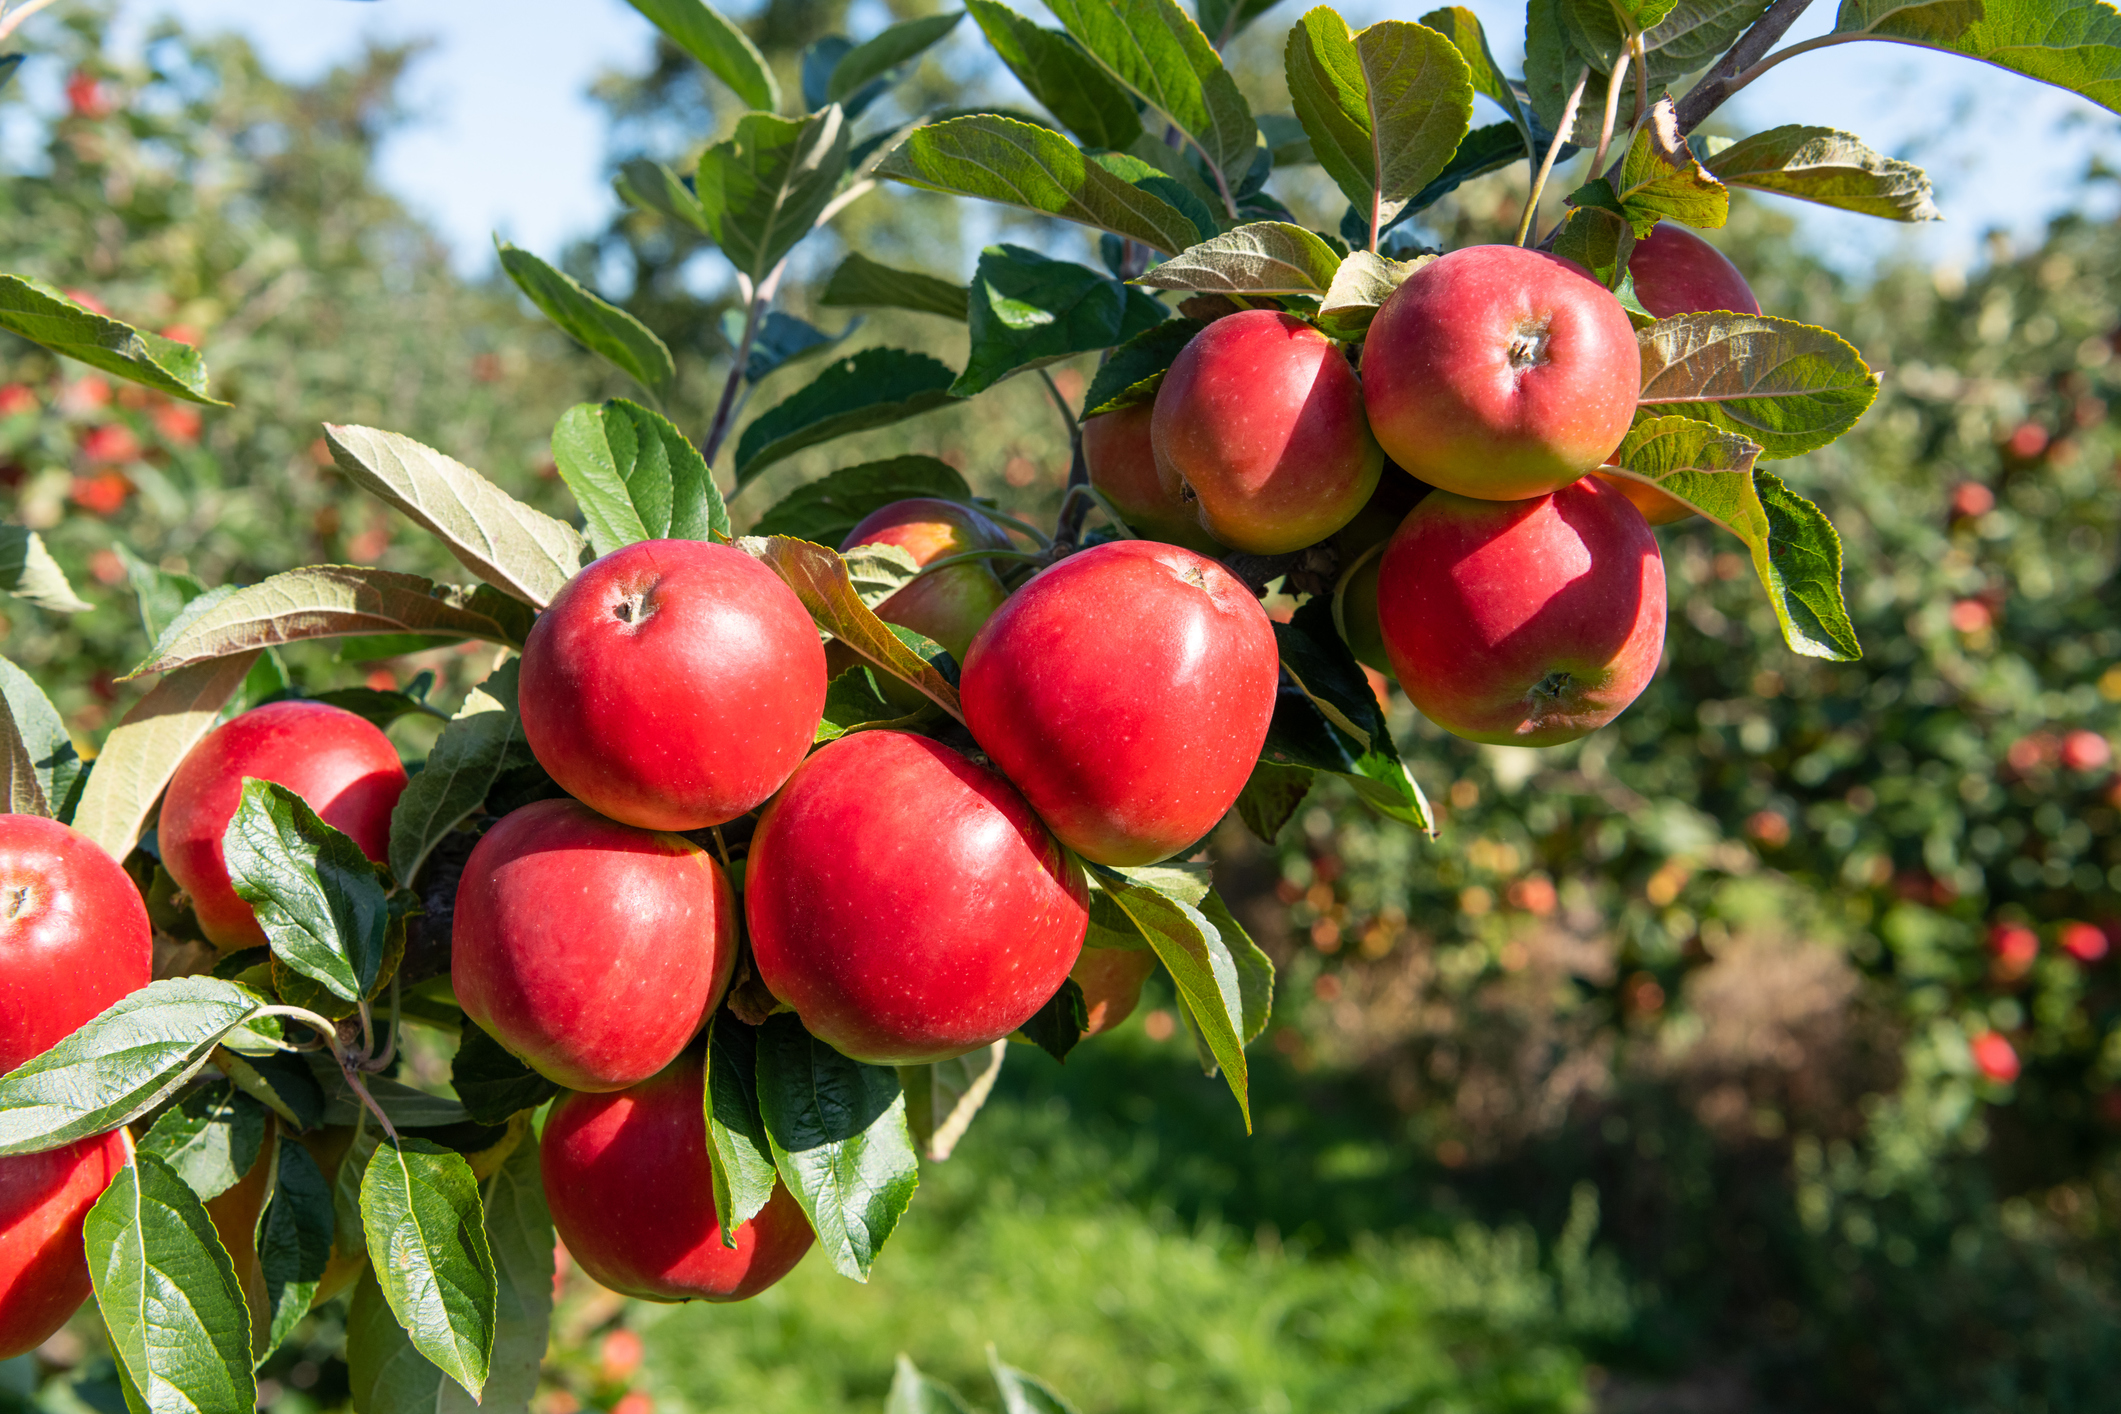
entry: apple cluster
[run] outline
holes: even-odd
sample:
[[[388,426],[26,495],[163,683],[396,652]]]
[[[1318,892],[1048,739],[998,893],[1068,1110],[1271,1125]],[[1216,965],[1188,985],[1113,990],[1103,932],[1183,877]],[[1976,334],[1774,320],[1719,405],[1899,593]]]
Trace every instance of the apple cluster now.
[[[1359,661],[1396,677],[1414,704],[1444,729],[1475,741],[1540,747],[1574,740],[1610,721],[1647,687],[1661,656],[1667,599],[1661,554],[1649,527],[1692,514],[1680,501],[1635,480],[1600,473],[1633,423],[1641,389],[1641,353],[1627,312],[1617,297],[1572,260],[1499,244],[1459,249],[1418,268],[1379,307],[1355,361],[1309,322],[1277,309],[1248,309],[1216,319],[1185,346],[1149,401],[1097,415],[1083,427],[1089,480],[1135,531],[1213,554],[1281,555],[1330,541],[1338,556],[1337,621]],[[1629,267],[1637,300],[1657,318],[1701,310],[1760,311],[1742,276],[1718,251],[1684,228],[1663,222],[1635,246]]]

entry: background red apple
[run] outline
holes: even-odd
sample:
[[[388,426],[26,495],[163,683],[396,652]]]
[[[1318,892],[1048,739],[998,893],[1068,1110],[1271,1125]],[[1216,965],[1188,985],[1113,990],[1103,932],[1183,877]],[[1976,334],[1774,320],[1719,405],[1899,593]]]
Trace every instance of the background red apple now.
[[[525,738],[539,762],[568,793],[615,820],[651,830],[691,830],[723,823],[754,808],[772,794],[808,751],[823,709],[827,668],[814,624],[793,593],[771,570],[735,548],[686,539],[639,542],[597,560],[569,582],[537,620],[527,640],[521,666],[519,703]]]
[[[880,603],[875,611],[879,619],[915,630],[931,639],[961,661],[973,635],[1008,595],[989,562],[965,562],[922,575]],[[942,558],[979,550],[1013,548],[1002,527],[970,508],[933,497],[896,501],[870,514],[841,542],[842,551],[864,544],[888,544],[907,551],[923,567]]]
[[[1273,555],[1317,543],[1341,528],[1364,506],[1378,482],[1383,456],[1366,423],[1361,386],[1341,349],[1309,323],[1278,310],[1249,310],[1213,321],[1184,348],[1158,388],[1152,422],[1153,451],[1167,492],[1192,495],[1199,523],[1220,543],[1255,554]]]
[[[1666,617],[1665,576],[1656,540],[1632,504],[1594,477],[1544,497],[1512,502],[1483,501],[1439,491],[1422,500],[1389,543],[1381,564],[1379,600],[1383,637],[1398,679],[1411,700],[1438,726],[1473,741],[1538,747],[1574,740],[1611,720],[1641,693],[1659,665]]]
[[[909,733],[873,729],[844,737],[816,751],[795,773],[761,818],[747,862],[745,905],[755,966],[771,993],[794,1008],[811,1033],[852,1058],[880,1064],[914,1064],[950,1058],[1009,1035],[1052,996],[1076,961],[1087,927],[1087,889],[1080,872],[1008,782],[940,743]]]
[[[1272,715],[1280,662],[1272,627],[1257,599],[1221,565],[1178,547],[1137,540],[1103,544],[1069,556],[1023,585],[977,636],[965,662],[961,687],[965,719],[977,742],[1065,844],[1091,860],[1112,865],[1146,864],[1169,856],[1203,837],[1235,802],[1254,766]]]
[[[114,1132],[41,1153],[0,1157],[0,1360],[32,1351],[61,1327],[91,1294],[92,1285],[83,1243],[83,1226],[87,1213],[128,1159],[123,1132]]]
[[[1166,485],[1157,468],[1152,433],[1154,402],[1137,404],[1085,420],[1082,425],[1082,445],[1089,481],[1116,509],[1133,532],[1145,538],[1181,545],[1211,557],[1219,556],[1226,549],[1202,528],[1194,505],[1182,499],[1177,484]]]
[[[455,994],[467,1015],[540,1073],[572,1090],[607,1091],[634,1085],[661,1071],[697,1034],[728,986],[737,948],[735,902],[728,879],[710,854],[677,835],[640,830],[610,821],[573,800],[538,801],[509,814],[482,837],[467,861],[455,901],[451,973]]]
[[[759,1215],[737,1228],[735,1248],[724,1247],[714,1204],[715,1186],[706,1148],[702,1048],[693,1047],[656,1076],[618,1093],[564,1095],[554,1106],[541,1133],[540,1158],[545,1190],[557,1233],[571,1259],[599,1284],[623,1294],[652,1301],[737,1301],[755,1295],[784,1277],[809,1249],[815,1238],[795,1198],[779,1184]]]
[[[1138,1006],[1144,985],[1155,970],[1158,961],[1152,951],[1086,947],[1070,975],[1082,990],[1086,1008],[1085,1038],[1112,1030],[1126,1020]]]
[[[1638,241],[1630,258],[1630,271],[1638,301],[1652,314],[1662,319],[1681,314],[1717,310],[1759,315],[1760,305],[1741,273],[1722,253],[1688,228],[1669,222],[1659,222],[1649,236]],[[1652,526],[1674,523],[1696,514],[1691,507],[1655,488],[1623,477],[1603,477],[1633,502]]]
[[[1515,246],[1474,246],[1450,252],[1417,271],[1385,300],[1371,326],[1363,350],[1362,386],[1371,429],[1388,455],[1420,480],[1465,497],[1514,501],[1541,495],[1574,481],[1607,459],[1629,428],[1640,393],[1641,358],[1633,328],[1617,299],[1572,261]]]
[[[0,1074],[43,1052],[116,1001],[152,980],[152,930],[139,893],[126,873],[94,842],[59,822],[26,815],[0,815],[0,981]]]
[[[203,935],[225,951],[266,945],[251,906],[236,895],[228,877],[221,840],[240,803],[245,778],[268,780],[294,791],[328,824],[350,836],[372,862],[383,862],[387,855],[391,813],[408,780],[395,748],[380,730],[354,713],[321,703],[286,700],[251,709],[208,734],[189,753],[170,780],[156,834],[164,866],[189,897]]]

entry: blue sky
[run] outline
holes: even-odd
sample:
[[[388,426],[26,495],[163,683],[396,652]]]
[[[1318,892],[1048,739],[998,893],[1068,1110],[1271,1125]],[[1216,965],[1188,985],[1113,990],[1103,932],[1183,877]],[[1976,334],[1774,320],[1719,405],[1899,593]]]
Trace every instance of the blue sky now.
[[[552,253],[568,237],[599,225],[615,204],[601,172],[601,128],[585,92],[599,71],[639,62],[649,43],[649,26],[622,0],[126,0],[125,14],[136,19],[169,12],[192,26],[241,30],[285,74],[308,77],[357,49],[363,39],[430,38],[436,46],[415,71],[410,94],[423,122],[388,145],[383,160],[386,180],[446,234],[467,270],[486,267],[495,230],[533,249]],[[1824,252],[1860,264],[1905,239],[1934,262],[1965,266],[1977,259],[1983,230],[2000,225],[2025,240],[2074,195],[2074,178],[2098,150],[2121,166],[2121,120],[2073,96],[1964,60],[1888,44],[1864,43],[1831,48],[1782,65],[1745,92],[1730,110],[1742,126],[1761,128],[1798,120],[1855,131],[1883,151],[1923,163],[1935,179],[1947,221],[1914,234],[1878,221],[1803,207],[1806,237]],[[1521,52],[1522,6],[1509,0],[1470,0],[1506,65]],[[1347,4],[1343,10],[1356,24],[1391,15],[1416,16],[1437,0],[1417,5]],[[1797,39],[1829,29],[1836,5],[1820,0],[1792,32]],[[884,23],[882,7],[872,3],[855,9],[857,38]],[[966,25],[950,44],[976,49],[977,34]],[[1300,5],[1286,2],[1269,21],[1293,17]],[[2102,209],[2116,209],[2110,186]]]

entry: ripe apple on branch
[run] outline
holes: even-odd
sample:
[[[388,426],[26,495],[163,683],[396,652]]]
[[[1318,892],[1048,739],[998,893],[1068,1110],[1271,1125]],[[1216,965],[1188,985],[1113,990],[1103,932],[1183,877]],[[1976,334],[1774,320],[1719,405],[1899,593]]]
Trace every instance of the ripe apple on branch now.
[[[685,175],[639,159],[617,181],[627,202],[714,241],[741,297],[725,382],[697,443],[666,416],[678,366],[658,334],[530,252],[502,244],[501,266],[541,311],[643,390],[563,415],[551,446],[582,523],[545,516],[441,451],[368,427],[325,429],[337,468],[447,546],[476,584],[321,565],[197,594],[162,631],[135,672],[157,680],[85,767],[43,693],[6,665],[0,953],[0,1354],[32,1348],[94,1290],[125,1380],[154,1408],[250,1408],[257,1366],[314,1304],[349,1290],[347,1356],[360,1409],[434,1403],[448,1384],[521,1408],[546,1338],[556,1231],[595,1280],[650,1300],[742,1300],[782,1277],[811,1247],[861,1281],[911,1200],[921,1159],[948,1155],[1019,1038],[1059,1057],[1125,1018],[1158,972],[1250,1125],[1246,1047],[1268,1023],[1274,969],[1212,888],[1202,844],[1229,812],[1271,841],[1325,772],[1386,817],[1429,832],[1432,820],[1363,671],[1388,668],[1432,722],[1474,740],[1541,746],[1580,738],[1628,707],[1658,666],[1666,590],[1654,524],[1698,513],[1744,545],[1793,652],[1856,657],[1829,518],[1770,469],[1845,434],[1876,396],[1877,375],[1834,333],[1760,311],[1742,275],[1689,229],[1722,225],[1734,186],[1910,222],[1935,216],[1924,174],[1830,128],[1792,124],[1721,144],[1695,132],[1728,96],[1792,55],[1862,39],[1918,44],[2002,66],[2113,106],[2121,15],[2101,0],[1998,0],[1981,8],[1844,6],[1830,34],[1775,49],[1808,0],[1530,6],[1522,78],[1502,73],[1466,9],[1353,30],[1325,6],[1297,18],[1283,54],[1294,114],[1256,116],[1219,52],[1261,9],[1224,0],[1053,0],[1054,31],[990,0],[966,12],[1052,122],[964,111],[900,131],[864,115],[963,15],[927,16],[812,50],[797,96],[706,0],[633,1],[753,109]],[[990,201],[1095,232],[1096,265],[996,244],[963,285],[849,253],[818,295],[822,307],[900,307],[965,325],[966,367],[892,347],[839,357],[737,429],[755,386],[834,338],[776,307],[795,246],[889,182]],[[1074,443],[1070,487],[1050,530],[982,501],[951,466],[920,455],[849,465],[757,512],[740,539],[727,505],[788,456],[1088,355],[1099,365],[1079,403],[1047,383]],[[266,664],[288,643],[494,644],[498,661],[409,774],[380,729],[403,714],[439,715],[420,692],[294,691]],[[213,407],[201,353],[19,277],[0,276],[0,325],[175,399]],[[1513,241],[1428,251],[1413,222],[1464,183],[1522,162],[1530,180]],[[1336,230],[1308,230],[1269,187],[1279,167],[1318,165],[1349,202]],[[4,528],[18,594],[65,612],[84,607],[33,532]],[[455,1039],[450,1097],[395,1079],[409,1025]],[[1984,1037],[1979,1066],[1999,1086],[2017,1075],[2009,1043]],[[1546,187],[1580,153],[1582,180],[1551,213]],[[1270,584],[1300,601],[1280,624],[1259,603]],[[1997,968],[2033,964],[2014,934]]]

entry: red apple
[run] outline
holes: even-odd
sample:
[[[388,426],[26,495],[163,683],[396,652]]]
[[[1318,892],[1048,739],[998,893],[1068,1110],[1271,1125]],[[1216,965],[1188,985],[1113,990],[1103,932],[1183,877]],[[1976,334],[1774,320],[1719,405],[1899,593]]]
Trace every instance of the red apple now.
[[[602,1286],[629,1296],[656,1301],[738,1301],[755,1295],[784,1277],[811,1247],[814,1235],[798,1202],[779,1184],[760,1214],[737,1228],[735,1248],[724,1247],[714,1205],[715,1185],[706,1147],[702,1050],[695,1046],[650,1079],[613,1094],[565,1094],[553,1107],[542,1132],[540,1158],[545,1191],[558,1235],[572,1261]]]
[[[2015,1049],[2006,1037],[1992,1031],[1984,1031],[1972,1037],[1969,1042],[1969,1051],[1976,1067],[1985,1078],[2000,1084],[2010,1084],[2018,1078],[2022,1066]]]
[[[1993,958],[1993,969],[1999,980],[2010,981],[2021,977],[2031,970],[2038,958],[2040,947],[2037,935],[2029,927],[2015,923],[1997,923],[1990,928],[1988,942]]]
[[[1200,525],[1220,543],[1255,554],[1273,555],[1315,544],[1342,528],[1362,507],[1376,487],[1384,458],[1366,423],[1361,385],[1340,349],[1313,326],[1279,310],[1249,310],[1213,321],[1184,348],[1158,388],[1152,421],[1153,447],[1162,485],[1181,500],[1191,497]]]
[[[875,611],[879,619],[923,633],[961,661],[974,633],[1006,598],[1008,593],[988,562],[965,562],[922,575],[880,603]],[[905,550],[923,567],[938,559],[979,550],[1010,549],[1012,544],[1001,527],[971,508],[940,499],[916,498],[891,503],[863,519],[839,546],[844,551],[863,544],[885,544]]]
[[[637,542],[593,562],[564,587],[531,629],[522,658],[519,702],[525,737],[538,761],[562,788],[606,816],[648,830],[691,830],[724,823],[762,804],[803,758],[821,717],[826,687],[826,664],[813,622],[791,590],[768,568],[731,546],[685,540]]]
[[[1063,843],[1089,859],[1111,865],[1138,865],[1169,857],[1204,836],[1236,800],[1255,764],[1272,715],[1280,668],[1274,631],[1258,601],[1223,566],[1181,548],[1139,540],[1107,543],[1070,555],[1020,588],[975,639],[964,666],[961,688],[965,719],[975,739]]]
[[[1141,403],[1086,419],[1082,425],[1082,445],[1089,483],[1107,499],[1134,533],[1145,538],[1180,545],[1213,558],[1226,549],[1201,527],[1194,504],[1183,500],[1176,482],[1167,486],[1159,474],[1152,439],[1153,403]]]
[[[1721,252],[1686,227],[1661,221],[1647,237],[1638,241],[1629,262],[1636,297],[1646,310],[1661,319],[1687,313],[1718,310],[1759,315],[1762,309],[1741,273]],[[1652,526],[1672,523],[1694,515],[1692,508],[1656,488],[1622,477],[1603,477],[1633,502]]]
[[[2094,924],[2078,921],[2063,923],[2058,936],[2059,946],[2067,953],[2081,963],[2090,964],[2102,959],[2110,949],[2106,931]]]
[[[1671,222],[1659,222],[1648,237],[1637,240],[1628,263],[1637,300],[1649,313],[1661,319],[1692,312],[1719,311],[1759,315],[1762,309],[1739,269],[1713,245],[1688,228]]]
[[[454,907],[451,976],[457,999],[468,1016],[538,1072],[574,1091],[613,1091],[634,1085],[662,1071],[696,1035],[728,987],[736,952],[736,905],[729,882],[713,856],[682,837],[620,825],[571,800],[548,799],[517,809],[483,835],[467,860]]]
[[[114,1132],[41,1153],[0,1157],[0,1360],[30,1352],[57,1331],[91,1294],[92,1286],[84,1248],[83,1227],[87,1213],[128,1159],[123,1132]]]
[[[1138,1006],[1143,986],[1155,970],[1157,959],[1152,951],[1086,947],[1070,975],[1083,991],[1086,1008],[1085,1038],[1112,1030],[1126,1020]]]
[[[93,841],[59,822],[28,815],[0,815],[0,821],[0,995],[0,1074],[11,1070],[49,1048],[109,1006],[152,980],[152,932],[139,892],[123,870]]]
[[[321,703],[289,700],[254,708],[208,734],[187,755],[171,779],[159,819],[157,838],[163,862],[176,884],[188,894],[203,934],[220,948],[234,950],[267,944],[250,905],[235,895],[221,848],[224,834],[237,809],[246,777],[271,781],[294,791],[328,824],[348,835],[371,861],[383,862],[387,855],[391,813],[408,780],[395,748],[378,728],[353,713]]]
[[[1384,640],[1398,679],[1412,701],[1436,724],[1461,737],[1486,743],[1540,746],[1575,740],[1611,720],[1641,693],[1659,664],[1666,616],[1665,578],[1657,543],[1639,513],[1619,493],[1592,477],[1543,497],[1511,502],[1483,501],[1438,491],[1415,508],[1387,546],[1380,571],[1379,603]]]
[[[1475,246],[1452,251],[1417,271],[1386,299],[1370,327],[1363,354],[1363,394],[1371,427],[1387,455],[1425,483],[1462,496],[1493,500],[1522,500],[1559,489],[1605,461],[1628,431],[1640,393],[1641,357],[1633,328],[1617,299],[1573,261],[1513,246]]]
[[[1009,1035],[1053,996],[1077,959],[1087,928],[1087,888],[1080,872],[1008,782],[940,743],[907,732],[873,730],[843,737],[814,753],[760,818],[746,866],[745,906],[755,966],[770,992],[794,1008],[811,1033],[852,1058],[878,1064],[915,1064],[948,1059]]]

